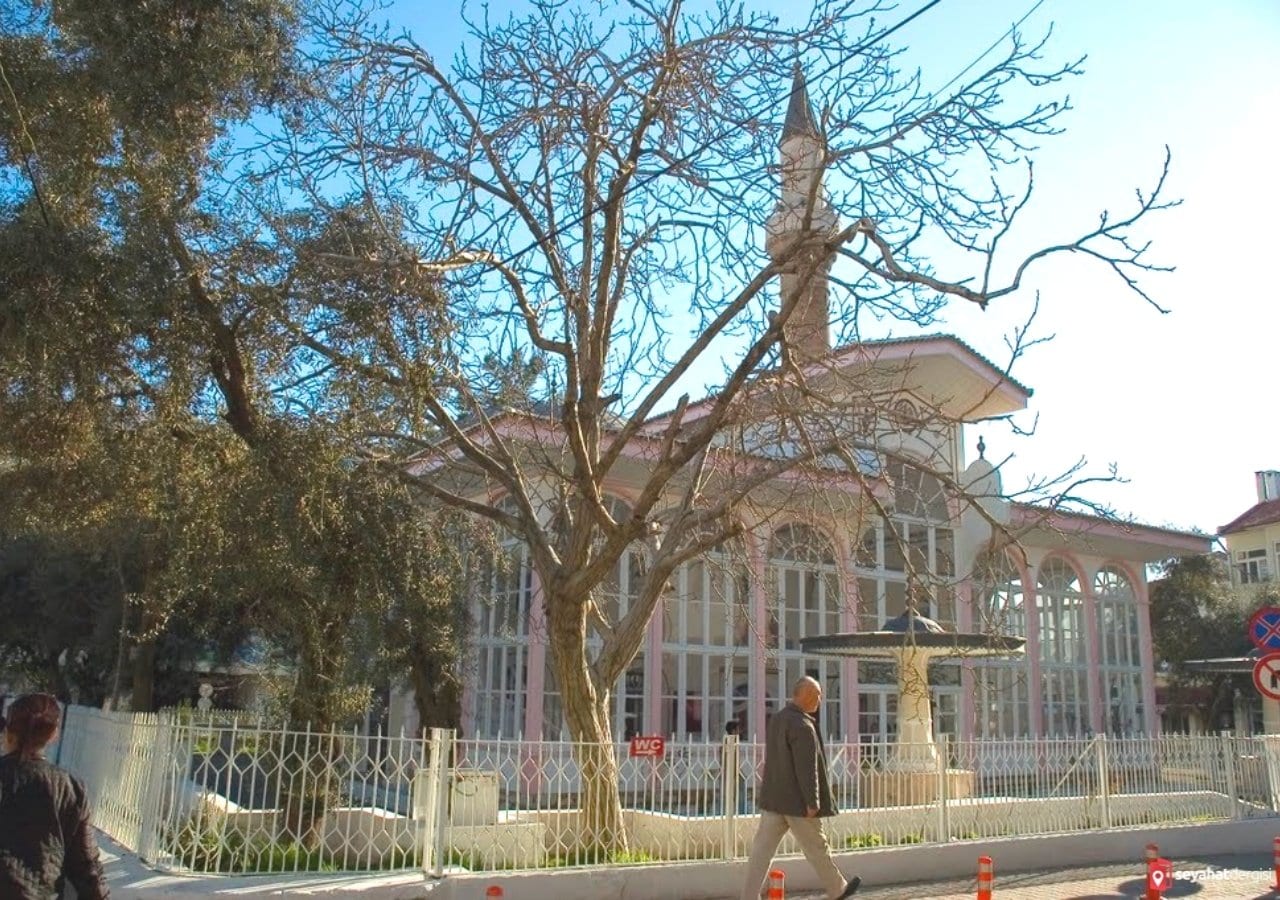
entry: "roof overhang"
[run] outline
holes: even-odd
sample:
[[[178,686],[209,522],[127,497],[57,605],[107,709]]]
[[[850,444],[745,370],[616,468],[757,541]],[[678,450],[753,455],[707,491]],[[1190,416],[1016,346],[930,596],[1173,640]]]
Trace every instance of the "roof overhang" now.
[[[1011,525],[1023,543],[1034,546],[1066,547],[1071,550],[1096,555],[1111,556],[1137,562],[1152,563],[1176,557],[1209,553],[1212,548],[1213,536],[1074,512],[1048,509],[1030,504],[1013,504]]]

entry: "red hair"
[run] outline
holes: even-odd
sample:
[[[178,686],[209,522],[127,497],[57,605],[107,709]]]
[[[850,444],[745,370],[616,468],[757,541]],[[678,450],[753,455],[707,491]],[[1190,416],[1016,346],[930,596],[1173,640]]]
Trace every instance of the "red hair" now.
[[[22,758],[32,758],[39,755],[56,734],[61,718],[61,709],[55,697],[49,694],[28,694],[17,698],[9,708],[5,729],[15,745],[15,750]]]

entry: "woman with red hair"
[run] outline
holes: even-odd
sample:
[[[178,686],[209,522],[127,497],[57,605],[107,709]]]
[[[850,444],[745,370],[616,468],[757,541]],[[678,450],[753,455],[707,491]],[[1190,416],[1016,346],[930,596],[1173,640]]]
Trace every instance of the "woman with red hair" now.
[[[4,754],[0,759],[0,898],[7,900],[58,900],[67,882],[74,886],[80,900],[106,900],[109,894],[89,820],[88,800],[82,783],[44,758],[44,751],[57,734],[62,712],[55,698],[47,694],[31,694],[20,697],[9,707],[4,733]]]

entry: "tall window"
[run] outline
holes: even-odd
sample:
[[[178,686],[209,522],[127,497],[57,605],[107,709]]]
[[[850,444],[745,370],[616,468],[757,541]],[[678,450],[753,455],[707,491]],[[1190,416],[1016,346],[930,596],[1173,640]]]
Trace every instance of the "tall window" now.
[[[1038,585],[1037,602],[1041,660],[1043,714],[1045,731],[1048,736],[1075,735],[1083,733],[1089,729],[1086,638],[1083,598],[1078,577],[1070,565],[1058,559],[1051,559],[1041,567]]]
[[[1137,734],[1145,731],[1144,712],[1142,701],[1142,674],[1138,625],[1138,611],[1135,593],[1129,579],[1118,569],[1107,567],[1098,572],[1094,582],[1099,639],[1099,664],[1105,707],[1106,729],[1113,734]]]
[[[714,550],[678,569],[674,581],[675,592],[664,607],[663,634],[663,732],[680,738],[719,740],[729,719],[737,719],[742,734],[750,734],[749,711],[749,669],[753,652],[753,636],[747,606],[746,559],[739,543]]]
[[[806,657],[800,651],[800,638],[834,633],[840,630],[841,595],[838,568],[833,547],[828,539],[813,528],[797,524],[782,527],[772,537],[769,556],[770,604],[766,640],[768,664],[766,682],[767,698],[771,711],[781,699],[789,697],[794,681],[807,674],[817,679],[823,687],[824,701],[819,716],[824,733],[834,737],[843,737],[839,712],[840,691],[838,662],[832,658]]]
[[[517,736],[523,732],[527,679],[527,652],[531,571],[525,545],[512,536],[501,542],[496,552],[486,561],[482,570],[485,590],[474,607],[473,629],[475,650],[474,726],[478,737]]]
[[[984,737],[1017,737],[1029,734],[1031,729],[1028,684],[1028,662],[1020,657],[983,659],[976,661],[975,733]],[[994,635],[1025,636],[1027,623],[1025,598],[1019,570],[1003,552],[994,552],[981,559],[975,571],[973,603],[976,631]]]
[[[864,529],[854,551],[858,582],[858,630],[866,631],[880,630],[886,620],[899,616],[911,605],[923,615],[933,618],[948,630],[956,629],[954,532],[949,525],[949,513],[941,483],[930,473],[893,459],[885,464],[885,473],[894,488],[892,515],[888,520],[877,518]],[[893,666],[859,662],[859,738],[871,742],[891,739],[896,731],[897,683]],[[935,729],[953,730],[957,688],[931,680],[935,711]],[[954,664],[934,666],[940,675],[959,683]]]

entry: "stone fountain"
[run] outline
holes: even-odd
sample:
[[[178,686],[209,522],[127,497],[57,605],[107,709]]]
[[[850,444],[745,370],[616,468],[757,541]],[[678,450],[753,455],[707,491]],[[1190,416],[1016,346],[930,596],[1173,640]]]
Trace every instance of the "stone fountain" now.
[[[968,658],[1017,655],[1023,651],[1026,638],[991,634],[946,632],[938,623],[910,609],[884,623],[879,631],[825,635],[801,639],[801,648],[806,654],[888,659],[897,663],[899,697],[897,738],[880,768],[862,776],[861,793],[864,805],[909,805],[936,802],[943,787],[943,770],[934,736],[927,665],[934,659],[956,657]],[[945,784],[948,798],[970,797],[973,787],[973,771],[946,768]]]

